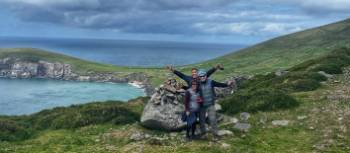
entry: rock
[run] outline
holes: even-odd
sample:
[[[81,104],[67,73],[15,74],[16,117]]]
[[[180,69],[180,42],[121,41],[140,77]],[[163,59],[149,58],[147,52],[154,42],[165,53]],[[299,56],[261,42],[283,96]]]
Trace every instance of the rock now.
[[[299,120],[303,120],[307,118],[307,116],[303,115],[305,116],[297,116],[298,121]]]
[[[157,91],[153,94],[151,99],[148,102],[145,107],[141,117],[141,125],[148,128],[155,129],[170,131],[174,131],[183,129],[184,128],[186,124],[181,120],[182,114],[185,110],[184,106],[181,102],[183,101],[183,94],[179,93],[172,93],[164,88],[169,86],[160,86]]]
[[[272,125],[279,126],[286,126],[290,123],[289,122],[288,120],[274,120],[273,122],[272,120]]]
[[[137,132],[133,133],[130,137],[130,140],[136,141],[140,141],[144,139],[145,139],[145,135],[143,133],[139,132]]]
[[[219,136],[229,136],[234,134],[230,131],[228,130],[219,130],[218,133]]]
[[[215,107],[216,111],[218,111],[222,110],[222,108],[220,104],[216,103],[215,102]]]
[[[90,71],[83,75],[79,75],[73,72],[72,66],[69,64],[59,62],[45,61],[46,60],[29,59],[31,60],[14,57],[9,57],[0,59],[0,77],[11,78],[43,78],[61,80],[85,81],[104,82],[126,83],[130,81],[138,81],[145,85],[145,93],[153,93],[152,88],[149,83],[147,75],[143,73],[132,73],[120,78],[116,77],[119,72],[114,72],[98,73]]]
[[[226,143],[222,143],[221,146],[223,149],[229,149],[231,146],[230,145]]]
[[[319,71],[318,73],[328,78],[328,79],[333,77],[334,76],[323,71]]]
[[[240,119],[245,122],[247,122],[250,117],[250,114],[246,112],[242,112],[244,113],[240,113]]]
[[[275,72],[275,75],[278,76],[282,76],[286,75],[289,71],[283,70],[279,70]]]
[[[248,132],[249,128],[250,130],[251,125],[248,123],[236,123],[234,126],[234,128],[243,132]]]

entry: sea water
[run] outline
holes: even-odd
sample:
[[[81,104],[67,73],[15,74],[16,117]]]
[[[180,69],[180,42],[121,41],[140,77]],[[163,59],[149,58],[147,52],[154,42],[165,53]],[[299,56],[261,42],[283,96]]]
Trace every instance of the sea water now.
[[[61,81],[55,80],[31,79],[8,79],[0,78],[0,115],[18,115],[35,113],[41,110],[61,106],[68,106],[74,104],[80,104],[97,101],[117,100],[126,101],[141,96],[146,96],[143,90],[127,84],[100,83],[86,82]]]
[[[241,48],[245,47],[245,45],[231,44],[198,43],[171,42],[157,41],[120,40],[104,39],[74,39],[52,38],[24,38],[4,37],[0,37],[0,48],[10,48],[17,47],[28,48],[26,47],[44,49],[52,52],[56,52],[91,61],[116,65],[127,66],[157,67],[161,67],[167,65],[183,65],[196,63],[211,59],[236,51]]]

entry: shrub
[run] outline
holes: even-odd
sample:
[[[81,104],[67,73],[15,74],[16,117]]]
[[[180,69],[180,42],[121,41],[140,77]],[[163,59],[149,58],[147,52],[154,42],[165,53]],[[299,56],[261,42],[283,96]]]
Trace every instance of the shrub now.
[[[119,102],[107,102],[105,103],[93,103],[80,105],[76,105],[65,108],[61,107],[50,110],[46,110],[33,115],[31,121],[36,128],[40,129],[55,128],[53,129],[70,128],[76,128],[93,124],[111,123],[118,124],[125,124],[134,122],[138,121],[140,115],[131,111],[123,106],[126,104]]]
[[[226,113],[231,114],[235,114],[242,111],[250,112],[265,111],[274,111],[276,110],[292,108],[298,106],[299,104],[294,98],[282,91],[271,88],[264,88],[257,90],[253,91],[243,90],[245,91],[240,91],[233,96],[232,96],[221,101],[221,103],[223,107],[223,111]]]
[[[14,141],[23,140],[29,138],[33,133],[33,132],[30,128],[26,128],[26,127],[17,122],[5,119],[0,119],[0,141]]]

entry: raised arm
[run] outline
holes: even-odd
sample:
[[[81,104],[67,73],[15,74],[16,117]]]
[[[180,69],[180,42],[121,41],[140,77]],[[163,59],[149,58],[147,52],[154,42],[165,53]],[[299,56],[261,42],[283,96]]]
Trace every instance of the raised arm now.
[[[218,70],[218,69],[223,70],[223,68],[221,64],[217,64],[216,66],[212,68],[207,71],[207,77],[209,77]]]
[[[208,77],[209,77],[215,72],[216,72],[217,69],[214,67],[210,69],[206,72],[207,76]]]
[[[181,72],[176,70],[171,66],[167,66],[167,69],[176,75],[180,78],[187,82],[187,84],[189,84],[191,80],[191,77],[186,75]]]
[[[220,87],[224,88],[225,87],[229,87],[229,84],[225,83],[217,82],[213,80],[212,79],[212,83],[213,87]]]

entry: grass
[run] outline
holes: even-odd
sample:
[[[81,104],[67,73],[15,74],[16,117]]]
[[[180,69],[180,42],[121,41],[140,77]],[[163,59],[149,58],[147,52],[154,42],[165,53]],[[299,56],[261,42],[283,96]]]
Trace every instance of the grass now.
[[[327,77],[317,72],[322,71],[332,74],[337,74],[342,73],[342,69],[350,65],[350,48],[339,48],[323,56],[300,64],[288,69],[288,73],[282,76],[278,76],[273,73],[270,73],[266,75],[256,75],[253,79],[249,80],[242,85],[241,89],[231,96],[226,97],[221,103],[223,105],[224,111],[229,114],[235,114],[244,111],[248,112],[267,111],[293,108],[299,105],[298,101],[290,95],[291,93],[316,90],[321,86],[321,82],[326,81]]]
[[[117,125],[133,123],[139,121],[140,115],[142,111],[144,105],[149,98],[138,98],[127,103],[123,102],[115,101],[109,101],[101,103],[97,102],[93,103],[78,105],[73,105],[69,107],[57,107],[53,109],[45,110],[39,112],[28,116],[4,116],[0,117],[0,141],[15,141],[24,140],[32,137],[36,135],[38,131],[41,131],[49,129],[74,129],[90,125],[102,124],[106,124],[108,123]]]
[[[226,125],[222,127],[233,131],[235,136],[224,137],[218,144],[207,141],[197,141],[186,143],[181,141],[182,133],[175,138],[162,141],[156,140],[148,140],[133,142],[128,138],[136,131],[143,131],[161,137],[168,137],[169,133],[158,131],[150,131],[139,126],[136,122],[142,111],[146,98],[133,100],[128,103],[108,102],[87,104],[43,111],[39,113],[27,116],[0,116],[0,152],[142,152],[259,152],[350,152],[350,134],[349,130],[350,106],[346,97],[350,92],[348,81],[341,76],[341,69],[349,65],[350,49],[346,48],[339,48],[339,46],[349,47],[348,37],[350,36],[349,19],[338,23],[277,38],[248,48],[237,53],[199,64],[179,67],[180,71],[189,72],[189,68],[195,66],[207,68],[218,62],[222,63],[226,70],[216,73],[215,78],[221,80],[234,73],[256,75],[253,79],[243,84],[242,88],[233,95],[228,97],[221,102],[223,110],[227,114],[238,117],[238,113],[244,111],[252,112],[249,122],[253,127],[247,133],[235,130],[232,125]],[[0,49],[0,57],[11,56],[22,56],[28,60],[38,60],[44,58],[49,60],[66,62],[73,65],[78,69],[79,73],[116,71],[125,74],[132,72],[143,72],[151,76],[152,83],[159,84],[166,75],[165,70],[154,68],[147,69],[141,68],[118,67],[84,61],[65,56],[32,49]],[[327,80],[326,86],[319,83],[327,79],[317,71],[323,71],[336,76],[335,80],[340,80],[341,85]],[[285,127],[271,125],[272,120],[288,120],[289,124]],[[277,76],[273,73],[267,73],[279,69],[289,69],[289,74],[282,76]],[[230,148],[223,148],[222,143],[230,144]],[[298,119],[299,116],[306,116],[306,119]],[[333,100],[328,97],[335,97],[339,99]],[[338,94],[344,92],[342,96]]]
[[[350,92],[348,85],[341,74],[334,74],[336,80],[343,83],[334,84],[332,80],[328,81],[325,85],[307,89],[292,85],[296,82],[308,78],[317,83],[327,81],[315,71],[315,66],[321,65],[314,61],[325,63],[331,62],[333,58],[329,58],[328,54],[311,62],[307,61],[290,69],[289,73],[283,76],[276,76],[272,74],[260,75],[245,83],[239,91],[221,102],[225,113],[239,117],[239,112],[244,111],[252,112],[249,122],[252,126],[248,133],[235,130],[232,125],[224,125],[220,127],[233,131],[234,136],[225,137],[218,143],[202,140],[186,143],[182,141],[183,133],[179,133],[173,138],[161,140],[155,139],[149,139],[141,141],[130,141],[130,136],[139,130],[161,138],[170,137],[168,132],[160,131],[154,131],[141,127],[137,122],[147,98],[136,99],[126,103],[113,102],[95,103],[73,106],[66,108],[58,108],[47,110],[28,116],[6,117],[0,117],[0,125],[6,125],[1,127],[1,133],[0,152],[141,152],[215,152],[219,153],[224,152],[304,152],[350,152],[350,132],[346,129],[350,128],[349,120],[350,116],[350,106],[345,100],[337,102],[328,98],[330,96],[337,96],[341,99]],[[350,56],[350,49],[342,48],[333,51],[329,54],[345,57]],[[289,120],[289,125],[284,127],[272,125],[272,120]],[[339,62],[339,67],[348,67],[343,62]],[[227,148],[222,147],[223,142],[231,146]],[[339,95],[339,91],[343,91],[345,95]],[[297,119],[301,116],[305,116],[305,119]],[[316,70],[326,70],[322,68]]]

